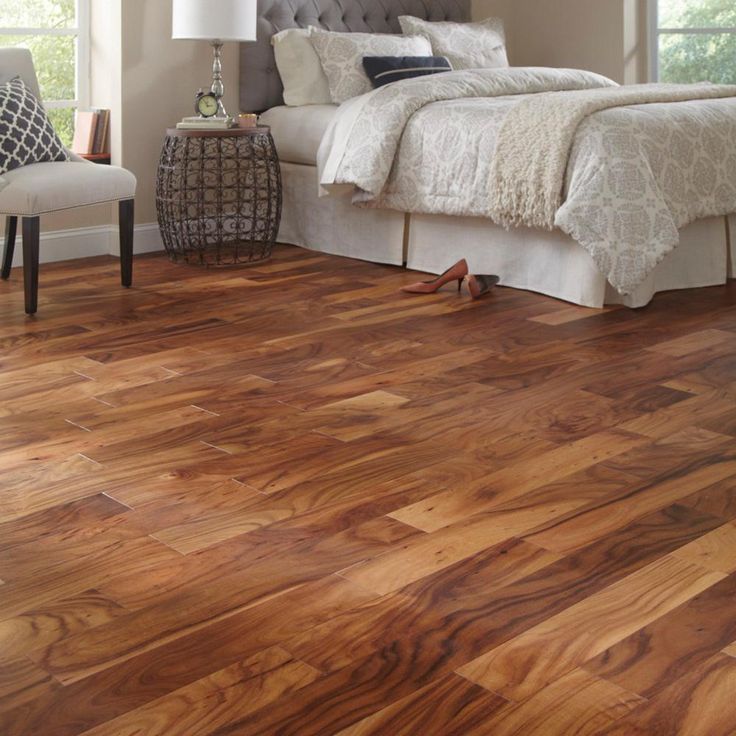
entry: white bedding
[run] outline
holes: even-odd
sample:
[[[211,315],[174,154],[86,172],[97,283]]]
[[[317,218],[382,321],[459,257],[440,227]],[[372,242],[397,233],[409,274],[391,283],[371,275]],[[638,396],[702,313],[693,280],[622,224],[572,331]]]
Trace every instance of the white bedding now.
[[[260,115],[259,123],[270,126],[279,157],[282,162],[315,165],[317,160],[317,152],[323,136],[338,109],[337,105],[328,104],[324,105],[282,106],[272,108]]]
[[[631,293],[679,243],[678,229],[701,218],[736,212],[736,98],[727,99],[621,107],[593,114],[579,127],[570,159],[565,187],[566,199],[556,216],[555,225],[583,245],[601,271],[621,294]],[[342,106],[325,136],[320,152],[321,184],[330,188],[354,188],[354,200],[366,206],[391,208],[406,212],[489,217],[493,183],[491,170],[498,133],[510,109],[535,92],[603,87],[613,83],[595,75],[567,70],[511,69],[462,71],[398,83],[362,96]]]

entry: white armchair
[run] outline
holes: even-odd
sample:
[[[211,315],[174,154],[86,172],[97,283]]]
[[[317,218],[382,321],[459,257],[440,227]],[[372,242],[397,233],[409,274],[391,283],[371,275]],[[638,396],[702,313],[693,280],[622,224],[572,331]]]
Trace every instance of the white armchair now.
[[[11,170],[0,177],[0,215],[6,215],[6,231],[0,276],[6,281],[10,276],[18,222],[18,217],[22,218],[22,233],[25,305],[26,313],[33,314],[37,311],[38,289],[40,216],[51,212],[106,202],[119,202],[119,222],[121,269],[121,281],[124,288],[132,284],[132,263],[133,255],[135,176],[130,172],[119,167],[93,164],[71,153],[71,161],[35,163]],[[40,93],[31,54],[28,50],[16,48],[0,48],[0,84],[19,76],[40,101]]]

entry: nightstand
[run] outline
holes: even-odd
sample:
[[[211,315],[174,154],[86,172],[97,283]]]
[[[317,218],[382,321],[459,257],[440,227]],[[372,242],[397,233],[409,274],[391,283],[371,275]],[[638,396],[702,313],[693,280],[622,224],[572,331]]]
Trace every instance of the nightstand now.
[[[223,266],[258,263],[270,258],[280,225],[282,197],[279,161],[269,127],[264,126],[248,128],[233,128],[226,130],[190,130],[168,129],[159,161],[156,189],[156,202],[159,225],[165,248],[172,261],[211,266]]]

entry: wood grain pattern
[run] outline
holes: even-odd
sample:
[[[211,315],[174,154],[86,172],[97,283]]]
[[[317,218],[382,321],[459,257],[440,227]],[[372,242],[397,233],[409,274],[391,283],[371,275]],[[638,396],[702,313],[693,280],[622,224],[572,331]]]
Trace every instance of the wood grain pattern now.
[[[717,655],[667,687],[654,699],[641,705],[600,733],[606,736],[650,736],[654,734],[677,734],[681,736],[729,736],[736,731],[736,704],[733,695],[736,684],[736,659],[723,655]]]
[[[504,699],[470,683],[456,675],[451,674],[434,682],[389,706],[341,731],[337,736],[379,736],[383,734],[416,734],[441,733],[447,736],[464,736],[476,726],[485,722],[506,703]],[[431,703],[442,707],[427,707]]]
[[[105,257],[43,266],[43,310],[26,319],[19,273],[0,285],[0,730],[1,736],[272,736],[512,736],[716,736],[736,733],[733,692],[736,674],[736,285],[660,295],[645,309],[582,310],[535,294],[503,289],[477,302],[447,291],[422,299],[398,291],[417,276],[403,270],[278,246],[270,263],[221,273],[174,266],[159,254],[140,258],[136,287],[120,292],[117,260]]]
[[[601,733],[604,728],[635,709],[644,700],[618,686],[578,670],[574,670],[521,703],[512,703],[500,709],[484,724],[470,731],[468,736],[574,736],[593,736]]]
[[[609,646],[650,623],[722,579],[721,575],[670,557],[666,557],[552,617],[458,669],[458,673],[470,680],[513,700],[519,701],[529,697]]]
[[[729,643],[736,640],[736,618],[732,612],[736,593],[736,577],[731,575],[603,652],[583,665],[586,670],[648,698],[660,692],[668,683],[686,675],[713,656],[725,645],[727,653]]]

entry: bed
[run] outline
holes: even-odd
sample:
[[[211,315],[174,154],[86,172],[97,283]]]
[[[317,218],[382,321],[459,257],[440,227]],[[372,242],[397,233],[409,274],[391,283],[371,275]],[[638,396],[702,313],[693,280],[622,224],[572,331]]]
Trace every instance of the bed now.
[[[319,142],[346,105],[283,106],[280,78],[274,67],[270,36],[286,28],[314,26],[336,31],[398,33],[398,14],[409,14],[432,21],[467,21],[468,5],[447,0],[438,0],[429,5],[407,1],[384,4],[329,0],[289,3],[259,0],[258,42],[241,48],[241,109],[265,110],[261,120],[271,126],[282,161],[284,204],[280,241],[330,253],[436,273],[464,256],[474,272],[499,274],[503,286],[532,290],[591,308],[618,303],[633,307],[645,306],[658,291],[723,284],[733,273],[736,217],[725,215],[699,218],[679,230],[679,244],[666,254],[634,288],[616,289],[588,251],[560,228],[514,227],[505,229],[469,207],[470,214],[443,214],[402,201],[400,197],[376,197],[355,207],[355,190],[334,188],[330,196],[320,196],[318,163]]]

